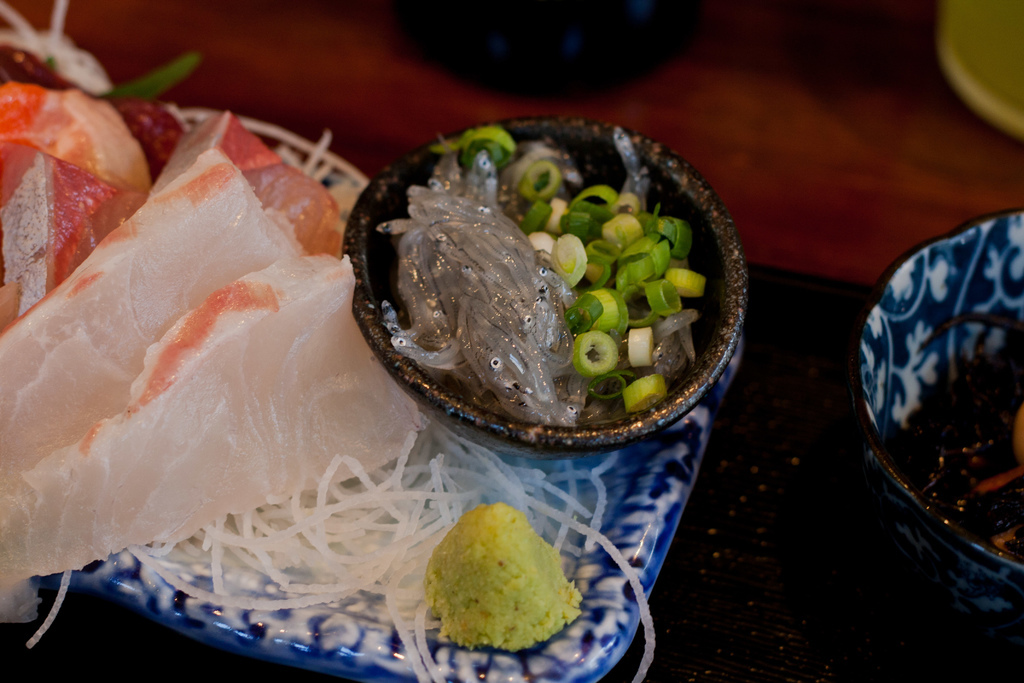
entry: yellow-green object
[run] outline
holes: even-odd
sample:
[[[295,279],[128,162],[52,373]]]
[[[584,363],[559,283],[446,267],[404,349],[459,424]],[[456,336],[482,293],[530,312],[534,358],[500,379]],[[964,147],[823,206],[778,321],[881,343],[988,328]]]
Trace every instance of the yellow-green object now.
[[[516,651],[548,639],[578,616],[581,594],[562,572],[559,553],[531,528],[524,513],[503,503],[481,505],[463,515],[435,549],[428,563],[424,584],[427,602],[442,624],[441,634],[461,646],[473,648],[487,646]]]
[[[972,110],[989,123],[1024,141],[1024,15],[1024,3],[1020,0],[940,0],[937,11],[937,48],[940,66],[951,86]]]

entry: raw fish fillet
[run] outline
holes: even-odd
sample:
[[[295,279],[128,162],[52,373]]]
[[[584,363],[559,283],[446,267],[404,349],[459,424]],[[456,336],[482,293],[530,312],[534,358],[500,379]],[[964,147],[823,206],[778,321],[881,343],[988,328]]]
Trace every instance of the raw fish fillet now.
[[[179,320],[146,354],[145,368],[132,385],[128,407],[117,416],[97,422],[77,444],[60,449],[23,474],[30,487],[16,503],[23,520],[0,537],[0,581],[79,568],[131,544],[182,540],[226,513],[242,513],[266,503],[268,498],[314,486],[335,455],[352,455],[369,471],[410,450],[421,419],[413,403],[388,377],[363,340],[350,311],[354,280],[349,260],[323,255],[285,258],[220,289]]]
[[[48,90],[36,85],[10,82],[0,86],[0,140],[25,144],[80,167],[116,187],[144,192],[150,191],[151,183],[147,162],[141,147],[132,135],[121,117],[110,103],[90,96],[76,89],[64,90]]]
[[[341,235],[338,204],[324,186],[298,169],[285,163],[230,112],[223,112],[205,119],[183,137],[154,185],[156,190],[171,180],[199,154],[207,149],[216,148],[221,150],[243,171],[268,214],[279,224],[283,231],[308,254],[323,253],[336,255],[340,253]]]
[[[145,201],[145,195],[139,192],[117,189],[78,167],[27,146],[11,143],[0,143],[0,164],[3,168],[0,186],[0,223],[5,283],[18,282],[21,286],[20,315],[77,268],[103,238],[127,219]]]
[[[282,163],[249,170],[242,172],[253,187],[265,210],[282,228],[310,254],[322,253],[336,255],[340,253],[342,235],[339,220],[340,211],[334,199],[324,186],[295,167]]]
[[[200,154],[209,149],[218,149],[243,171],[281,163],[282,159],[262,142],[259,137],[247,130],[238,118],[226,111],[219,114],[209,116],[185,134],[180,140],[161,173],[154,181],[153,190],[158,191],[171,182],[191,165]]]
[[[154,195],[128,220],[110,234],[72,275],[0,334],[0,539],[13,530],[9,501],[27,486],[20,474],[57,449],[77,442],[96,421],[121,413],[127,404],[131,382],[141,373],[146,349],[185,313],[199,304],[212,292],[246,274],[265,267],[295,250],[266,216],[239,170],[215,149],[200,156],[193,167],[161,192]]]

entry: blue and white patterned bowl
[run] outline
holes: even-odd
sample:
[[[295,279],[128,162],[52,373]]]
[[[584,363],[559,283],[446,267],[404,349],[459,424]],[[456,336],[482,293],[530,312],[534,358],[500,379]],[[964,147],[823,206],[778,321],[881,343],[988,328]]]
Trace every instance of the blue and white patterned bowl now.
[[[882,527],[911,567],[934,583],[955,611],[963,614],[986,634],[1024,644],[1024,564],[937,512],[899,468],[884,443],[905,427],[908,416],[932,393],[943,390],[948,368],[975,339],[969,326],[955,326],[922,349],[922,342],[943,322],[963,312],[994,312],[1024,320],[1024,209],[986,215],[966,223],[949,234],[923,243],[894,262],[880,278],[855,326],[848,361],[848,380],[855,413],[864,438],[864,472]]]

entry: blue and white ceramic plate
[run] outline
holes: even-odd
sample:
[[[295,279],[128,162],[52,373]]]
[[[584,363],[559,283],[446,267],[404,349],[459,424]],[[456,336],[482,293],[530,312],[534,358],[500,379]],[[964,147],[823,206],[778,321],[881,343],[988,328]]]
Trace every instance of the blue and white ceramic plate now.
[[[70,591],[95,595],[129,609],[198,641],[236,654],[359,681],[405,682],[416,680],[382,599],[361,594],[336,606],[262,612],[224,607],[181,595],[127,551],[72,575]],[[449,681],[555,682],[588,683],[602,678],[624,655],[639,627],[638,605],[624,575],[605,552],[597,547],[580,558],[571,577],[583,593],[582,615],[559,634],[534,648],[513,654],[492,649],[470,650],[457,647],[428,630],[429,647],[443,675]],[[638,571],[646,594],[650,594],[693,486],[709,439],[714,416],[741,360],[742,343],[721,380],[697,408],[661,436],[620,451],[614,469],[603,476],[609,491],[604,533]],[[229,569],[225,583],[251,596],[269,596],[263,576],[238,567]],[[183,576],[210,570],[176,555],[163,560],[166,568]],[[44,586],[56,588],[59,576],[46,578]],[[73,595],[62,609],[75,610]],[[592,457],[596,466],[611,454]],[[558,466],[551,463],[532,463],[536,466]]]
[[[1024,643],[1024,565],[935,511],[899,468],[883,444],[905,426],[908,418],[929,395],[941,390],[960,354],[974,350],[980,329],[977,325],[958,325],[924,344],[937,326],[963,312],[985,312],[1024,320],[1024,211],[1009,211],[976,219],[947,235],[926,242],[897,260],[882,276],[856,326],[851,343],[848,374],[854,408],[865,439],[864,472],[882,525],[910,566],[933,582],[957,612],[966,615],[986,633]]]

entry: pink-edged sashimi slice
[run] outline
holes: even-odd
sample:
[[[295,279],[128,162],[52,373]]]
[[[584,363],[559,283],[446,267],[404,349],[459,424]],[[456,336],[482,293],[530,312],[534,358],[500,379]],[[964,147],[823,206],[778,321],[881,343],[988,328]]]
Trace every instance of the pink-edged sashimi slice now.
[[[83,169],[30,147],[14,143],[0,143],[0,165],[3,171],[0,186],[0,225],[5,283],[18,282],[22,288],[18,314],[23,313],[74,271],[95,248],[98,243],[138,209],[147,197],[143,193],[115,188]]]
[[[295,167],[286,163],[254,134],[245,128],[241,121],[229,111],[211,116],[197,125],[182,138],[153,188],[160,188],[188,166],[195,157],[207,149],[220,149],[240,168],[253,187],[264,208],[286,234],[308,254],[323,253],[336,255],[340,253],[341,236],[338,205],[324,186]]]
[[[210,149],[218,149],[243,171],[282,163],[281,157],[267,147],[258,136],[247,130],[238,118],[230,112],[225,111],[218,114],[214,114],[197,124],[180,139],[161,173],[154,181],[153,190],[158,191],[171,182],[181,173],[191,166],[199,155]]]
[[[115,108],[108,102],[95,98],[75,89],[49,90],[36,85],[8,82],[0,86],[0,140],[28,145],[82,168],[115,187],[143,192],[150,191],[151,183],[147,162],[142,149]]]
[[[3,581],[76,568],[133,544],[182,540],[225,514],[246,512],[275,498],[314,486],[336,455],[352,456],[369,472],[411,449],[421,418],[412,401],[392,382],[365,343],[350,312],[354,279],[349,261],[322,255],[287,258],[218,290],[180,320],[147,352],[144,370],[133,383],[127,408],[119,415],[97,422],[78,443],[55,452],[23,475],[31,487],[21,505],[26,514],[25,524],[0,536],[0,577]]]
[[[128,220],[107,236],[78,269],[0,334],[0,500],[25,484],[18,474],[58,448],[76,443],[97,420],[121,413],[128,403],[129,386],[142,370],[145,350],[185,313],[201,303],[212,291],[296,251],[266,216],[240,171],[219,152],[213,149],[200,157],[189,171],[151,198]],[[0,510],[0,536],[10,531],[8,520]]]

